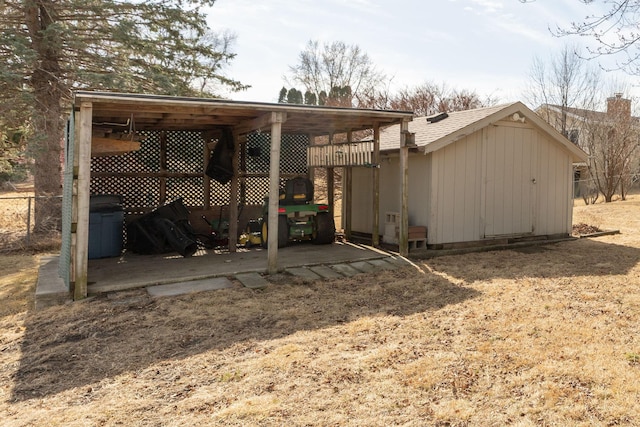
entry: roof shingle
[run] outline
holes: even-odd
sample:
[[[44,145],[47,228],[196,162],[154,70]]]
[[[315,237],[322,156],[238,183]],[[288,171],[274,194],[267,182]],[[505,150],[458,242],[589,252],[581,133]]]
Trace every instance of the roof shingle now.
[[[415,143],[419,146],[425,146],[457,131],[463,129],[504,109],[514,104],[504,104],[495,106],[448,113],[448,117],[440,121],[433,123],[429,123],[426,117],[417,117],[411,122],[409,122],[409,132],[415,133]],[[399,125],[391,126],[381,131],[380,138],[380,148],[382,151],[387,150],[399,149]]]

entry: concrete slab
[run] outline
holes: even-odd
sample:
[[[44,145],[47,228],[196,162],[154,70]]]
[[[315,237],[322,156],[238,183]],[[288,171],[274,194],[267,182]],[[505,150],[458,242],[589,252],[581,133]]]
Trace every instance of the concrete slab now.
[[[391,256],[386,258],[385,258],[388,262],[395,265],[399,267],[404,267],[412,264],[411,263],[411,262],[406,259],[399,256]]]
[[[226,278],[222,277],[213,278],[175,283],[148,287],[147,291],[151,296],[156,297],[172,296],[191,293],[215,290],[220,289],[229,288],[233,286],[232,282]]]
[[[35,296],[35,309],[40,310],[51,306],[63,304],[71,299],[71,295],[64,282],[59,276],[58,271],[59,256],[43,256],[40,260]]]
[[[315,266],[309,267],[309,269],[321,277],[325,279],[332,279],[345,277],[335,270],[325,265]]]
[[[309,268],[303,267],[292,267],[286,269],[286,272],[310,282],[321,279],[321,276],[317,274]]]
[[[370,273],[375,271],[376,270],[373,264],[371,264],[365,261],[356,261],[358,262],[354,262],[350,263],[351,266],[356,269],[364,273]]]
[[[235,275],[236,279],[242,283],[245,287],[253,289],[260,289],[264,288],[269,285],[268,281],[258,273],[244,273]]]
[[[369,260],[368,263],[372,264],[376,270],[392,270],[396,268],[396,266],[391,263],[386,260],[388,259],[372,259],[374,260]]]
[[[331,266],[331,269],[332,268],[344,276],[349,277],[362,273],[358,270],[351,266],[352,265],[341,263],[343,264],[336,264]]]
[[[213,277],[228,277],[246,273],[264,273],[267,269],[267,250],[257,247],[249,249],[240,248],[234,253],[218,250],[201,250],[189,258],[184,258],[176,253],[153,255],[140,255],[126,252],[120,257],[96,259],[89,260],[88,278],[89,282],[88,289],[89,294],[118,291]],[[314,245],[306,243],[294,243],[278,250],[278,269],[283,270],[293,267],[328,265],[381,258],[389,255],[366,246],[349,243],[336,242],[329,245]]]

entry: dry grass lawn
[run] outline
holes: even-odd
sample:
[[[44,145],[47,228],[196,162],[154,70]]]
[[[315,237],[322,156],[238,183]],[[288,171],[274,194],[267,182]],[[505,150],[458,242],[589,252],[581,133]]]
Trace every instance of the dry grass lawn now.
[[[29,184],[18,185],[21,191],[0,191],[0,254],[4,254],[17,253],[29,251],[33,252],[54,251],[59,250],[60,244],[60,233],[52,229],[47,235],[34,235],[32,232],[27,240],[27,236],[29,204],[28,197],[33,197],[34,195],[32,188]],[[34,227],[34,201],[32,198],[31,203],[31,211],[30,226]]]
[[[574,222],[584,222],[605,229],[620,228],[621,234],[529,248],[443,257],[391,272],[308,284],[286,276],[273,277],[273,285],[262,291],[235,288],[180,297],[152,299],[142,291],[113,294],[39,312],[29,311],[33,257],[2,258],[3,277],[0,283],[0,424],[12,426],[50,425],[55,426],[143,425],[148,426],[270,425],[437,426],[589,426],[640,425],[640,265],[640,196],[632,196],[628,201],[576,207]]]

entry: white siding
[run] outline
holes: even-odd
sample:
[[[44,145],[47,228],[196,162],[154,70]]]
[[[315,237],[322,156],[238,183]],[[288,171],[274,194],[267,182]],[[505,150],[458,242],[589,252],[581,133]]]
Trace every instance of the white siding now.
[[[353,201],[352,208],[352,231],[358,232],[369,233],[372,231],[373,217],[372,213],[373,201],[372,189],[373,175],[372,169],[366,168],[354,167],[352,170],[352,181],[353,185],[352,194]]]
[[[484,159],[484,219],[485,223],[484,232],[484,237],[532,234],[534,228],[533,211],[533,200],[535,173],[537,159],[534,154],[537,143],[537,133],[534,129],[517,126],[490,126],[488,130],[488,136],[484,145],[486,152]]]
[[[428,229],[428,244],[435,244],[476,241],[497,236],[542,235],[570,233],[572,209],[572,166],[570,154],[554,140],[527,124],[498,122],[427,155],[411,154],[409,160],[409,225],[426,225]],[[372,169],[353,168],[353,231],[371,233],[373,197],[372,192]],[[398,157],[391,157],[382,161],[380,172],[380,234],[384,233],[385,213],[389,211],[400,212],[400,174]]]
[[[432,153],[432,170],[430,224],[428,240],[429,244],[468,241],[474,241],[480,238],[480,225],[482,137],[482,132],[477,132],[471,135]]]
[[[393,157],[382,160],[380,168],[380,234],[384,234],[385,212],[394,212],[399,213],[401,209],[401,179],[399,167],[399,157]]]
[[[409,212],[409,225],[425,226],[429,227],[429,202],[431,167],[431,155],[416,154],[409,157],[409,173],[408,177],[409,181],[409,204],[408,208]]]
[[[573,168],[569,153],[552,141],[542,135],[538,136],[538,172],[536,188],[536,194],[537,200],[535,214],[536,219],[535,230],[535,235],[546,235],[566,233],[571,233],[572,197]]]
[[[428,226],[428,206],[429,200],[425,191],[428,187],[430,171],[430,163],[424,154],[411,154],[409,158],[409,225],[417,225]],[[371,233],[373,221],[372,209],[373,205],[372,183],[373,178],[372,169],[355,167],[353,171],[353,222],[352,230],[358,232]],[[382,160],[380,171],[380,235],[384,234],[385,216],[387,212],[401,213],[401,179],[399,167],[399,158],[395,156]]]

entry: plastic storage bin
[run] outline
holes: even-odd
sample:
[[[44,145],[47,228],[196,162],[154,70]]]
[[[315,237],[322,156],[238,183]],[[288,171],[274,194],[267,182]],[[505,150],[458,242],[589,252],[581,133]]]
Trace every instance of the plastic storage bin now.
[[[91,200],[89,218],[89,233],[88,258],[93,259],[120,256],[123,245],[123,230],[124,214],[120,196],[92,196]]]

